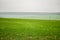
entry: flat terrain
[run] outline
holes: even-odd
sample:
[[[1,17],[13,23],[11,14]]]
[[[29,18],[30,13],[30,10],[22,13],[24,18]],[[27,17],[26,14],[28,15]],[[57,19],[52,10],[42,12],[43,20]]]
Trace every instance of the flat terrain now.
[[[8,18],[0,18],[0,40],[60,40],[60,20],[39,20],[35,19],[37,20],[33,19],[22,19]]]

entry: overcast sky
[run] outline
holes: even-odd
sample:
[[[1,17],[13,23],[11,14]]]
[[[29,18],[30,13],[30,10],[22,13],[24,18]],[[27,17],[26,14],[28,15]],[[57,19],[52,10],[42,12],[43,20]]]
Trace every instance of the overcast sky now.
[[[0,12],[60,12],[60,0],[0,0]]]

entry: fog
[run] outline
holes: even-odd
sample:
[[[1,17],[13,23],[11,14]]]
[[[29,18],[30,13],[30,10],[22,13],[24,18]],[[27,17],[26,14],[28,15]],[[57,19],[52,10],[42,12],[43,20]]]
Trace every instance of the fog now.
[[[60,12],[60,0],[0,0],[0,12]]]

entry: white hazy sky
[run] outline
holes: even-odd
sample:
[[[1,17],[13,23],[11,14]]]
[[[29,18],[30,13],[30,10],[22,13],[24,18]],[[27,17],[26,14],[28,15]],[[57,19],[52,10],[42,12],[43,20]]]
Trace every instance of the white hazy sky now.
[[[60,0],[0,0],[0,12],[60,12]]]

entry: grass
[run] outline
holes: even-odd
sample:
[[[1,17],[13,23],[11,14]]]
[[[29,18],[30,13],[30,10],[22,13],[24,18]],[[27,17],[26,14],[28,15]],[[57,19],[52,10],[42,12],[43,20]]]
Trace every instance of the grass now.
[[[60,20],[42,20],[28,19],[22,19],[8,18],[0,18],[0,40],[60,40]]]

